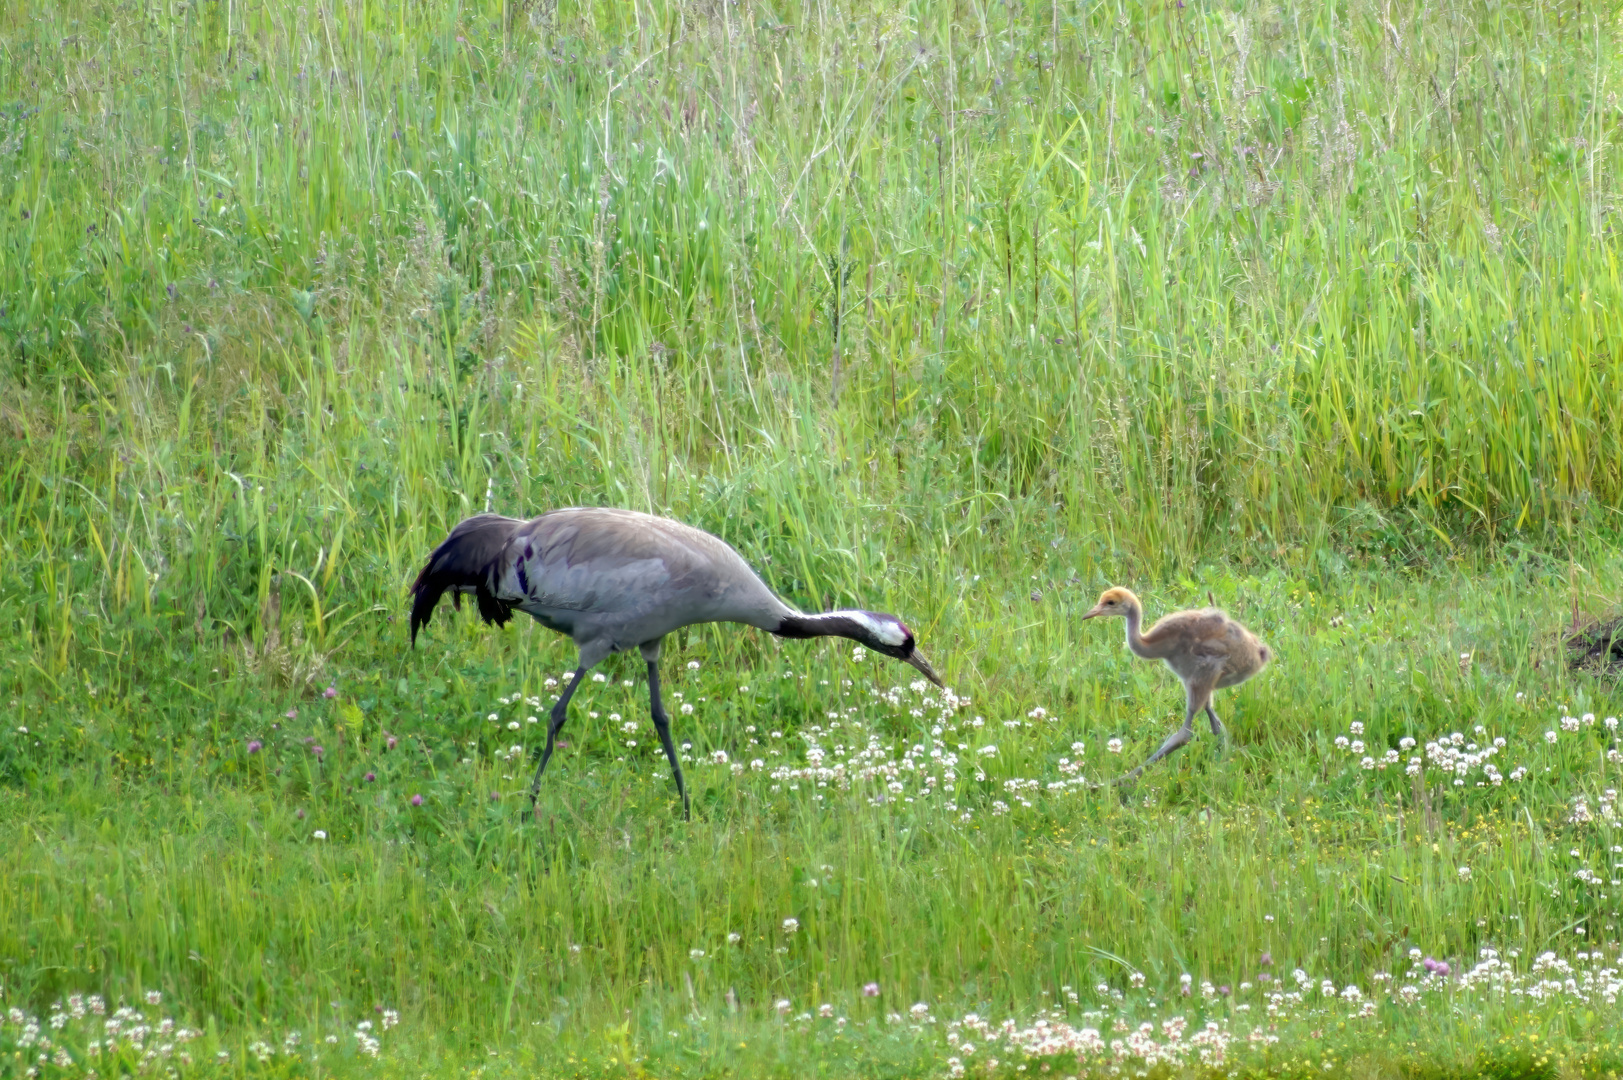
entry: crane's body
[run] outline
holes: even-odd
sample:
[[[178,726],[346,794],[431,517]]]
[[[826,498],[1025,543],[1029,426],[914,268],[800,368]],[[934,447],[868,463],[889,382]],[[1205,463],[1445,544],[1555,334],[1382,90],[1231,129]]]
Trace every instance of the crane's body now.
[[[1103,593],[1097,605],[1082,618],[1123,617],[1126,622],[1126,641],[1131,652],[1144,659],[1162,660],[1178,675],[1186,690],[1186,716],[1183,726],[1172,734],[1150,758],[1122,779],[1138,776],[1144,768],[1187,744],[1193,737],[1193,717],[1204,709],[1215,737],[1224,738],[1225,730],[1211,703],[1214,690],[1241,684],[1262,670],[1272,660],[1271,650],[1235,619],[1216,607],[1174,612],[1157,621],[1147,633],[1141,633],[1142,606],[1137,596],[1125,588],[1112,588]]]
[[[683,627],[708,622],[739,622],[785,637],[843,636],[914,666],[939,686],[940,678],[917,651],[911,631],[894,616],[854,609],[805,616],[781,602],[729,544],[706,532],[669,519],[622,509],[572,508],[552,511],[526,521],[486,513],[465,519],[432,554],[413,587],[412,643],[446,591],[459,606],[461,594],[473,594],[483,620],[503,626],[517,610],[575,641],[580,653],[576,675],[553,708],[547,742],[531,789],[533,802],[572,694],[587,671],[614,653],[638,648],[648,664],[652,713],[687,813],[688,799],[659,692],[658,661],[663,637]]]

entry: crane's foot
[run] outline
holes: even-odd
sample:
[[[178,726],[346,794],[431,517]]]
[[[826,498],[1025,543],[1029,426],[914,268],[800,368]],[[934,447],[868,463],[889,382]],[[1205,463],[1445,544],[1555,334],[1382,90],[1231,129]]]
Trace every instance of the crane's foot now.
[[[1193,738],[1192,730],[1186,726],[1172,733],[1164,742],[1160,748],[1137,769],[1134,773],[1141,773],[1143,769],[1167,756],[1191,742]]]
[[[1086,785],[1092,791],[1116,790],[1124,805],[1130,801],[1132,789],[1144,771],[1144,764],[1111,781]]]
[[[1186,745],[1194,738],[1190,727],[1186,726],[1172,733],[1157,751],[1136,768],[1107,784],[1102,783],[1090,785],[1090,790],[1102,790],[1108,787],[1123,788],[1137,781],[1148,767]]]

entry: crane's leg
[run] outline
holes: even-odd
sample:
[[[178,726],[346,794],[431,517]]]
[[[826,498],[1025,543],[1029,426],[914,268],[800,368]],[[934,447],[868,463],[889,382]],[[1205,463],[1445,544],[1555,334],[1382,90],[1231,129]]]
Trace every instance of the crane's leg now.
[[[1226,748],[1229,738],[1225,727],[1216,713],[1209,698],[1204,710],[1210,722],[1212,733],[1220,742],[1220,746]]]
[[[550,712],[546,745],[540,756],[539,764],[532,783],[531,792],[532,811],[535,810],[541,778],[553,752],[556,736],[564,725],[567,714],[567,707],[573,695],[586,674],[587,668],[581,665],[576,671],[571,681]]]
[[[1187,683],[1186,717],[1183,725],[1166,739],[1160,748],[1138,767],[1123,777],[1123,781],[1137,777],[1150,765],[1181,748],[1193,739],[1193,719],[1202,710],[1208,708],[1216,680],[1215,675],[1209,677],[1199,676]]]
[[[685,820],[691,820],[690,803],[678,757],[669,729],[669,718],[663,706],[660,685],[658,663],[661,642],[642,646],[642,653],[647,662],[652,718],[670,764],[680,797],[682,801]]]

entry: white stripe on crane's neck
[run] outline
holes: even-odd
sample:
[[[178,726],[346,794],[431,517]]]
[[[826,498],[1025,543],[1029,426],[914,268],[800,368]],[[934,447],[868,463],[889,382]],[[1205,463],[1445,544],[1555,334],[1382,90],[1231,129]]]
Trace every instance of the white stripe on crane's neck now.
[[[874,639],[888,646],[899,647],[907,641],[907,633],[904,627],[897,621],[876,618],[868,612],[860,610],[836,610],[814,617],[818,619],[841,619],[856,623],[868,631]]]

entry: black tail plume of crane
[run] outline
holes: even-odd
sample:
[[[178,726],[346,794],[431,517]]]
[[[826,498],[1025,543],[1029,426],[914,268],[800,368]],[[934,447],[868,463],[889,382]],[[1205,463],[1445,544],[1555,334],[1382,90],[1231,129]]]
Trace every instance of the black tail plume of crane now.
[[[524,522],[494,514],[481,514],[470,517],[458,524],[444,542],[433,551],[412,587],[413,600],[410,623],[411,640],[414,647],[419,629],[427,624],[441,596],[450,589],[453,605],[459,609],[461,591],[474,590],[480,615],[485,622],[503,625],[510,619],[513,605],[499,599],[492,592],[493,565],[501,556],[509,540]]]

